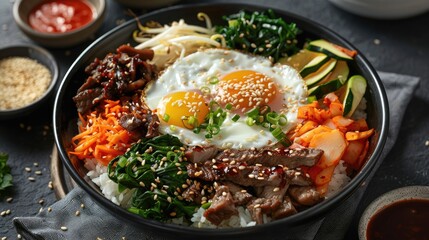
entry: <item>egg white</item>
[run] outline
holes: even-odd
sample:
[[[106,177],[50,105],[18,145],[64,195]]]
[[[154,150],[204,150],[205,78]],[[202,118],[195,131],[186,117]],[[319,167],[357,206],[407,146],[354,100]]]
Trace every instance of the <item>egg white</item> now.
[[[273,65],[271,61],[265,58],[242,53],[233,50],[215,49],[207,49],[189,55],[181,59],[179,59],[165,70],[157,80],[147,86],[145,97],[144,95],[143,99],[151,110],[157,109],[163,97],[168,94],[175,91],[193,91],[201,89],[202,87],[210,89],[211,95],[215,95],[217,91],[216,84],[209,84],[208,79],[214,76],[219,77],[238,70],[252,70],[263,74],[271,78],[277,85],[280,92],[276,94],[282,94],[281,100],[281,104],[277,104],[276,112],[285,114],[289,123],[281,128],[286,132],[296,125],[297,119],[297,107],[306,103],[307,96],[307,89],[304,82],[296,70],[286,65],[277,64]],[[218,147],[225,148],[247,149],[253,147],[258,148],[273,144],[277,142],[268,129],[254,125],[249,127],[246,123],[246,117],[242,116],[236,123],[230,119],[236,114],[232,113],[228,113],[225,121],[221,126],[221,130],[219,134],[215,135],[210,139],[205,139],[205,132],[203,131],[198,134],[189,129],[177,127],[171,128],[168,123],[161,121],[159,131],[163,134],[170,134],[176,136],[185,144],[190,146],[201,145],[214,145]]]

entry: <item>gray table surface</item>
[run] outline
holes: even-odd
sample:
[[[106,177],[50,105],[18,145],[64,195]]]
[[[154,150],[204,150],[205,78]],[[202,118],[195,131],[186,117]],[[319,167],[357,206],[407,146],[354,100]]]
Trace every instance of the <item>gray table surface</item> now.
[[[398,131],[400,136],[393,149],[374,176],[351,225],[345,239],[357,239],[357,224],[362,211],[370,202],[383,193],[398,187],[412,185],[429,185],[429,146],[424,145],[429,139],[429,13],[408,19],[387,21],[369,19],[350,14],[334,6],[325,0],[288,0],[282,1],[253,1],[270,7],[283,9],[306,17],[322,24],[346,38],[364,54],[377,70],[413,75],[421,77],[421,83],[409,105],[402,125]],[[48,187],[50,176],[50,157],[54,144],[51,123],[52,101],[29,116],[18,119],[0,121],[0,151],[9,153],[10,157],[9,162],[14,180],[14,187],[0,197],[0,211],[11,210],[9,215],[0,218],[0,238],[16,239],[17,235],[11,221],[14,216],[35,216],[41,207],[47,207],[57,200],[53,190]],[[0,47],[21,43],[33,43],[17,28],[12,16],[13,0],[1,0],[0,5]],[[114,27],[131,18],[127,13],[127,9],[113,1],[109,0],[107,17],[94,39]],[[76,47],[65,49],[48,49],[55,55],[60,67],[61,78],[75,59],[92,41],[88,41]],[[213,1],[197,1],[185,0],[180,3],[186,4],[197,2],[217,2]],[[144,14],[148,10],[133,10],[137,14]],[[27,181],[30,176],[37,178],[34,182]],[[12,203],[6,202],[6,197],[13,197]],[[34,173],[38,170],[42,171],[41,176]],[[31,172],[24,171],[26,167],[31,168]]]

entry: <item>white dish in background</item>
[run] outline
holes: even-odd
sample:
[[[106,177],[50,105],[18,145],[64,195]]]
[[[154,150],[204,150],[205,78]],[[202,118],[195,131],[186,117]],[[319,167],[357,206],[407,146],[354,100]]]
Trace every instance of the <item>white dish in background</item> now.
[[[429,11],[429,0],[328,0],[333,4],[345,10],[354,14],[366,17],[378,19],[398,19],[410,17],[418,15]]]

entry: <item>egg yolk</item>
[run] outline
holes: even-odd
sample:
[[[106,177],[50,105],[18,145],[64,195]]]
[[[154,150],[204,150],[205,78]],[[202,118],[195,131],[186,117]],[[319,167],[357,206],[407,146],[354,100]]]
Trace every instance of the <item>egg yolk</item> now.
[[[219,84],[219,90],[216,98],[221,104],[225,105],[229,103],[237,111],[242,112],[246,112],[258,106],[268,105],[276,99],[277,90],[277,86],[271,78],[261,73],[250,70],[241,70],[227,74],[220,79]]]
[[[203,123],[206,116],[209,112],[209,108],[206,103],[204,97],[200,94],[196,92],[177,92],[171,93],[163,97],[158,108],[158,115],[162,120],[170,125],[174,125],[180,127],[191,129]]]

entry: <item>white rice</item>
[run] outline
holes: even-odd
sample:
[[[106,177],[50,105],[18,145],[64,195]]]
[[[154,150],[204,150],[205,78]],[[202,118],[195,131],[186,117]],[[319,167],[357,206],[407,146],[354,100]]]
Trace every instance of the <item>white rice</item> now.
[[[229,219],[222,221],[220,225],[214,225],[203,216],[205,209],[201,208],[200,207],[190,220],[194,223],[191,226],[199,228],[227,228],[244,227],[255,226],[256,222],[252,220],[251,214],[248,210],[241,206],[240,205],[237,209],[238,211],[238,215],[234,215]],[[272,219],[269,219],[264,213],[264,217],[263,219],[264,223],[269,221]]]
[[[330,182],[329,181],[328,189],[327,193],[325,197],[326,199],[331,197],[338,193],[342,189],[351,181],[351,177],[347,176],[346,167],[343,160],[340,160],[339,164],[336,167]]]
[[[122,207],[127,208],[130,206],[130,200],[135,189],[126,189],[122,192],[118,192],[118,184],[111,180],[108,175],[107,171],[107,167],[97,163],[95,159],[90,159],[85,161],[85,166],[89,171],[87,175],[100,189],[105,197],[110,200],[114,203]]]

